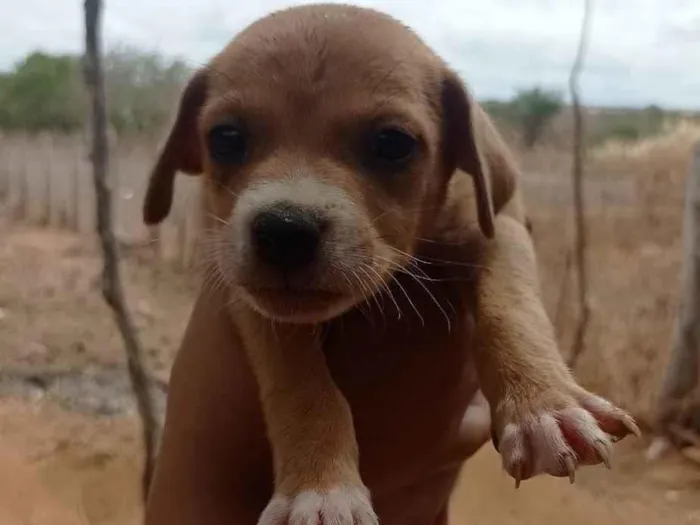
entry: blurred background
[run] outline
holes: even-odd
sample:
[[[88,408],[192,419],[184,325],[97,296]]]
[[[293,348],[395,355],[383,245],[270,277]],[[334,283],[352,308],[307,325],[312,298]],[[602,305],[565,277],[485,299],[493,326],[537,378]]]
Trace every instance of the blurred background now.
[[[139,423],[129,384],[122,341],[111,314],[100,294],[101,253],[95,234],[95,213],[87,128],[90,104],[81,73],[84,36],[82,2],[70,0],[0,0],[8,15],[0,18],[0,522],[4,525],[139,524],[141,457]],[[695,0],[600,0],[593,6],[589,47],[579,84],[584,110],[586,161],[584,173],[591,320],[575,373],[585,386],[614,400],[637,416],[647,436],[619,444],[612,472],[599,468],[583,470],[576,485],[548,478],[529,481],[516,492],[489,444],[468,466],[453,505],[455,522],[494,525],[558,523],[700,524],[700,439],[687,437],[684,449],[650,447],[663,377],[668,365],[681,291],[682,231],[685,190],[694,144],[700,140],[700,3]],[[159,415],[165,403],[170,365],[184,330],[196,290],[197,185],[192,178],[179,177],[175,210],[154,236],[142,226],[140,210],[147,176],[187,77],[248,23],[274,9],[297,2],[262,0],[241,6],[222,0],[106,0],[103,26],[110,143],[110,185],[128,303],[138,329]],[[577,322],[572,175],[572,108],[567,85],[580,34],[583,1],[529,0],[463,0],[415,1],[365,0],[357,3],[385,10],[412,26],[462,75],[517,154],[524,171],[523,187],[533,223],[545,300],[566,358],[571,352]]]

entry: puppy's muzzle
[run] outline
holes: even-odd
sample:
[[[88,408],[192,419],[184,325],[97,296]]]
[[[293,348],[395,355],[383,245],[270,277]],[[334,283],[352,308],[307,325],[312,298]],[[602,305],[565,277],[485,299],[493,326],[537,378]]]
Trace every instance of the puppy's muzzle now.
[[[250,226],[251,240],[256,260],[286,275],[301,271],[311,266],[318,258],[321,245],[323,232],[326,224],[322,217],[313,211],[290,203],[280,203],[257,213],[252,219]]]

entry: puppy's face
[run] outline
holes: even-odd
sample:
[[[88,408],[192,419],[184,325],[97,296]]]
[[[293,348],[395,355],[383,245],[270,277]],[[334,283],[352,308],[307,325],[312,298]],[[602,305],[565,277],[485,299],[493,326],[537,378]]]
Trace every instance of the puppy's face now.
[[[152,177],[145,210],[147,222],[155,222],[167,213],[172,186],[172,170],[206,173],[206,200],[217,271],[224,282],[235,287],[250,305],[267,317],[286,322],[320,322],[338,315],[386,287],[394,274],[409,265],[412,252],[439,208],[451,173],[459,162],[459,154],[450,150],[445,135],[453,128],[445,118],[445,100],[459,95],[460,86],[450,86],[445,67],[415,35],[391,19],[372,11],[338,6],[314,6],[279,12],[249,27],[191,81],[183,97],[177,120]]]

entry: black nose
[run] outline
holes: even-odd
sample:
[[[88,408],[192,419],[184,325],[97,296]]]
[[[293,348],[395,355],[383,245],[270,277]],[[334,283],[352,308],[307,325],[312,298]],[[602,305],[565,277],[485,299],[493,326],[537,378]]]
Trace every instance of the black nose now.
[[[280,205],[257,214],[253,219],[251,225],[252,240],[257,256],[261,261],[286,272],[301,269],[311,264],[316,258],[321,239],[322,227],[322,220],[314,213],[296,206]]]

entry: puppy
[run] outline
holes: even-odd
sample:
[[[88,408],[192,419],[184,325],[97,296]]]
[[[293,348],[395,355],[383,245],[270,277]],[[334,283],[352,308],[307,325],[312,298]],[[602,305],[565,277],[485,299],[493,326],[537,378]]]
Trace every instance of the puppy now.
[[[320,4],[297,7],[274,13],[250,25],[191,79],[182,96],[177,116],[150,178],[144,208],[145,223],[156,224],[168,216],[176,172],[204,175],[203,194],[212,271],[230,296],[230,317],[256,377],[273,460],[275,494],[260,518],[260,525],[305,524],[376,524],[378,519],[361,475],[354,420],[364,418],[360,409],[354,412],[342,387],[342,373],[332,374],[327,361],[350,344],[360,360],[368,347],[373,352],[403,344],[408,360],[431,353],[436,360],[454,359],[457,376],[476,368],[481,388],[491,407],[494,442],[516,483],[542,473],[573,478],[577,465],[609,463],[612,440],[638,431],[632,419],[618,408],[578,386],[560,358],[551,325],[542,306],[533,249],[518,185],[518,169],[496,130],[455,73],[409,29],[387,15],[359,7]],[[459,421],[462,415],[450,414],[446,421]]]

